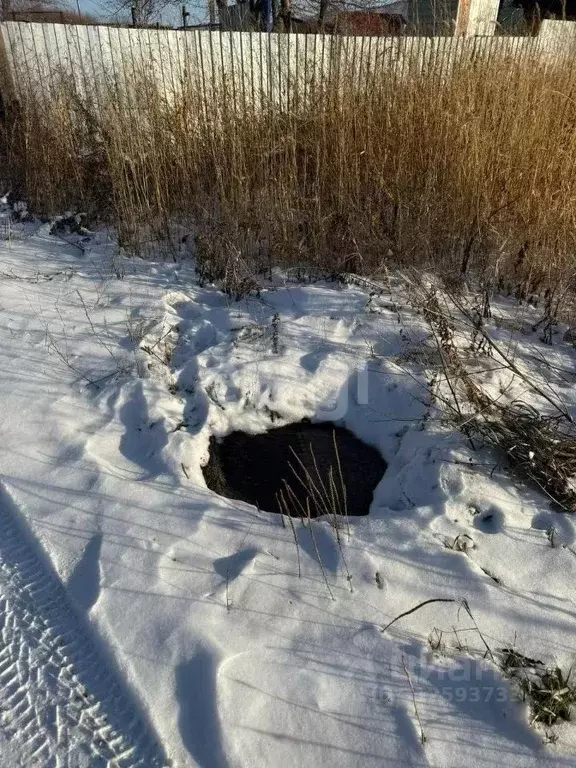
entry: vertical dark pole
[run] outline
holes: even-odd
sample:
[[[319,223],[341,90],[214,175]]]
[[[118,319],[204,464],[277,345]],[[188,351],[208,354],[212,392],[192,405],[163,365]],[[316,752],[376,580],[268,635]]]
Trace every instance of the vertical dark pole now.
[[[280,7],[281,5],[280,15],[283,19],[284,27],[285,32],[291,32],[291,0],[280,0]]]
[[[323,32],[324,30],[324,24],[327,11],[328,7],[328,0],[320,0],[319,9],[319,14],[318,19],[320,27],[320,31]]]
[[[137,26],[137,10],[135,5],[132,5],[131,8],[132,26],[135,27]]]
[[[186,5],[182,5],[182,25],[183,29],[186,29],[188,19],[190,14],[187,10]]]
[[[271,32],[273,28],[273,4],[272,0],[263,0],[263,7],[264,27],[266,32]]]

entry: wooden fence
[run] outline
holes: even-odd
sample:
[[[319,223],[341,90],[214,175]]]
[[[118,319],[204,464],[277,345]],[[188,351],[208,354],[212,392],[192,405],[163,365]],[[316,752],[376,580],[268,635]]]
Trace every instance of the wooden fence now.
[[[477,36],[473,37],[363,37],[144,29],[20,22],[0,23],[0,74],[4,72],[2,89],[22,98],[31,94],[44,99],[54,99],[63,83],[68,83],[97,106],[110,99],[129,100],[136,84],[154,82],[168,98],[193,84],[207,95],[216,92],[223,93],[235,104],[256,106],[265,100],[271,100],[288,109],[296,96],[303,98],[314,85],[337,77],[344,72],[369,88],[381,70],[392,70],[401,77],[404,71],[434,67],[436,71],[448,71],[451,65],[462,58],[495,55],[521,57],[531,53],[555,57],[569,55],[576,49],[576,23],[544,21],[538,37]]]

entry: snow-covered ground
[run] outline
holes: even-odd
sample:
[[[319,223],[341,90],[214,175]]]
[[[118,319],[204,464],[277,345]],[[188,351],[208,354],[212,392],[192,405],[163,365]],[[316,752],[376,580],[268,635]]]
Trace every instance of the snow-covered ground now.
[[[432,603],[381,631],[393,618],[428,599],[465,597],[485,641],[494,652],[505,647],[567,670],[576,659],[575,526],[571,516],[552,511],[546,498],[515,482],[484,452],[474,453],[460,435],[446,428],[427,391],[427,329],[421,316],[385,295],[373,298],[359,285],[297,284],[278,277],[256,298],[233,302],[212,286],[198,286],[191,261],[167,265],[122,258],[104,232],[77,245],[50,235],[48,224],[9,225],[5,210],[0,245],[0,401],[2,409],[0,519],[0,765],[242,768],[432,766],[576,766],[576,731],[569,722],[553,727],[558,740],[530,722],[528,707],[490,659],[470,616],[456,603]],[[341,553],[328,520],[314,522],[332,599],[306,531],[300,528],[301,578],[291,531],[275,516],[207,490],[200,467],[207,461],[208,439],[235,430],[259,431],[304,418],[339,421],[380,451],[388,464],[368,517],[353,519]],[[502,300],[495,309],[503,321],[492,331],[513,348],[517,362],[547,377],[568,408],[576,408],[576,350],[559,335],[553,347],[542,345],[536,333],[514,331],[526,311]],[[487,387],[519,396],[525,388],[488,363],[479,377]],[[460,533],[470,537],[466,551],[447,547]]]

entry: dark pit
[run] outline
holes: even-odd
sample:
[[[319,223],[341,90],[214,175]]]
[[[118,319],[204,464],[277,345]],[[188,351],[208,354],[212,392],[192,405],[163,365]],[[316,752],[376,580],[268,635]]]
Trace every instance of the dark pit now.
[[[221,496],[250,503],[261,510],[276,513],[283,512],[292,516],[315,517],[328,514],[357,516],[368,515],[374,492],[386,469],[386,464],[377,450],[356,438],[349,430],[328,422],[320,423],[300,422],[271,430],[254,436],[237,430],[220,440],[211,437],[209,462],[203,469],[207,486]]]

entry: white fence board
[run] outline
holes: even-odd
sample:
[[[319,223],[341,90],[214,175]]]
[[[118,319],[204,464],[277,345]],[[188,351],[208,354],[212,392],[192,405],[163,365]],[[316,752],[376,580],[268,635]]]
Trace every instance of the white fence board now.
[[[126,87],[127,83],[153,84],[169,98],[185,86],[197,87],[207,95],[217,90],[231,103],[256,107],[265,99],[270,99],[287,109],[295,95],[305,98],[315,85],[343,71],[369,86],[376,83],[379,71],[388,70],[398,76],[412,68],[446,71],[462,56],[480,55],[484,52],[522,55],[529,51],[543,51],[554,56],[569,55],[576,47],[576,22],[543,21],[539,38],[483,37],[342,37],[253,33],[140,29],[17,22],[0,23],[0,37],[16,91],[22,94],[34,92],[51,99],[64,81],[73,84],[79,93],[98,103],[111,96],[119,100],[134,98],[134,89]],[[484,0],[471,0],[470,13],[481,7]]]

